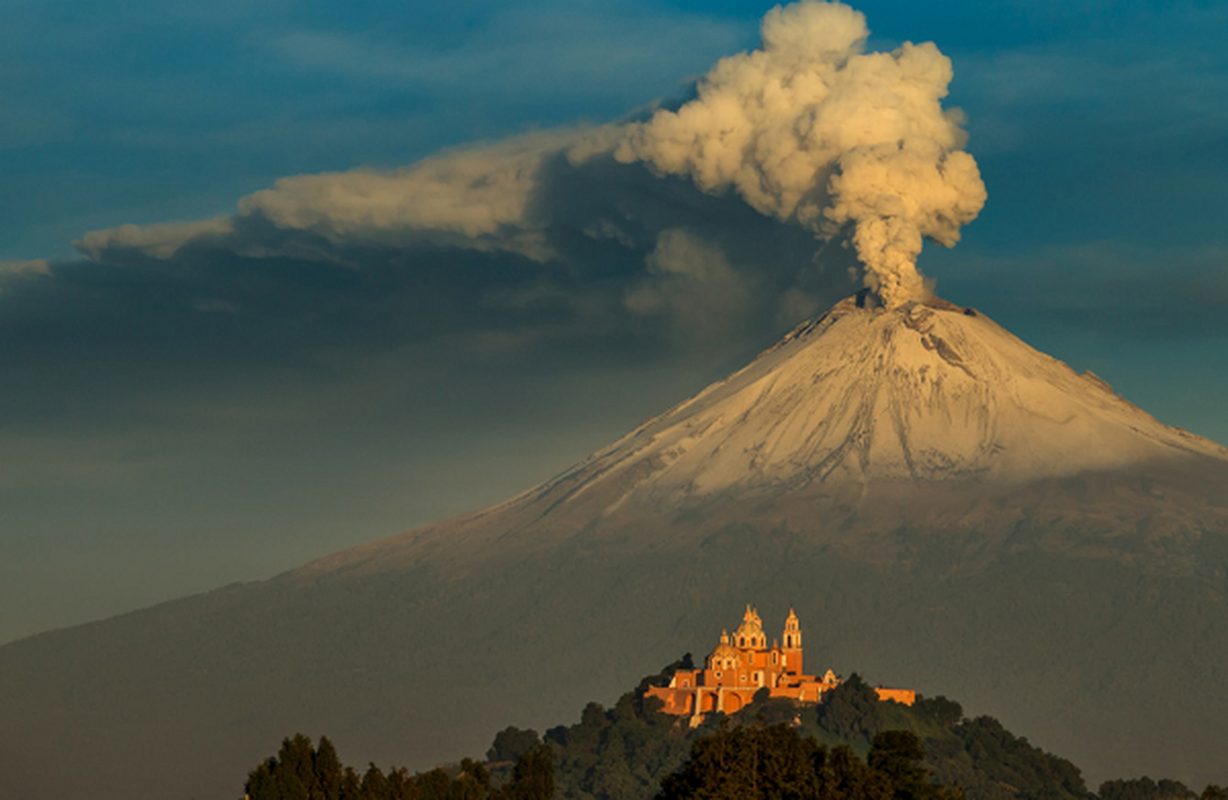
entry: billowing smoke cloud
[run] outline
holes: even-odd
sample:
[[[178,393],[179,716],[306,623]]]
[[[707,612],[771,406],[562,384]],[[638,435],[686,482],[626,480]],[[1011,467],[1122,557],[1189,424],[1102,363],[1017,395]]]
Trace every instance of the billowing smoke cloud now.
[[[772,268],[757,258],[729,259],[730,242],[700,241],[690,202],[655,204],[656,220],[646,217],[639,205],[683,179],[708,195],[738,197],[758,213],[826,239],[848,236],[864,269],[864,282],[890,307],[922,296],[927,290],[915,264],[925,237],[951,247],[985,202],[985,190],[973,158],[961,149],[965,141],[960,112],[940,107],[953,73],[950,62],[933,44],[905,45],[890,53],[863,53],[868,32],[863,15],[842,4],[806,0],[768,13],[762,24],[762,48],[721,60],[698,85],[697,97],[674,110],[661,110],[644,122],[542,133],[442,154],[394,172],[360,170],[285,178],[241,200],[234,216],[199,222],[90,232],[76,246],[92,260],[107,262],[134,253],[165,261],[188,245],[229,251],[244,257],[331,261],[361,267],[371,250],[408,254],[441,248],[491,254],[530,283],[496,290],[505,299],[575,298],[591,284],[576,285],[576,275],[609,276],[580,236],[616,262],[623,280],[610,291],[623,297],[617,307],[637,317],[662,317],[675,330],[702,331],[701,315],[715,315],[726,322],[771,317],[814,306],[798,270],[768,278],[752,272]],[[577,306],[597,307],[590,297]]]
[[[50,269],[49,262],[44,259],[37,259],[33,260],[13,261],[0,260],[0,274],[49,274]]]
[[[268,241],[256,242],[244,224],[259,218],[279,230],[305,233],[333,246],[367,245],[406,248],[430,244],[477,250],[514,252],[541,262],[553,256],[529,210],[530,197],[540,188],[540,174],[544,161],[596,132],[563,131],[518,137],[493,145],[446,152],[389,173],[367,169],[280,178],[272,187],[242,198],[233,217],[204,221],[139,227],[131,225],[88,233],[75,244],[79,250],[94,260],[103,260],[108,250],[136,251],[161,260],[172,257],[184,244],[208,242],[221,244],[245,255],[274,255],[291,248],[295,256],[305,255],[301,247],[270,250]]]
[[[932,43],[906,44],[891,53],[863,53],[868,32],[863,15],[842,4],[805,1],[770,11],[762,21],[762,49],[722,59],[699,84],[697,98],[675,111],[659,111],[649,121],[630,127],[615,156],[623,161],[644,160],[660,173],[689,176],[706,192],[733,189],[759,212],[795,222],[826,238],[851,225],[855,248],[866,271],[865,282],[890,307],[925,294],[924,280],[915,267],[924,236],[949,248],[959,240],[959,228],[977,216],[987,196],[974,159],[961,149],[966,140],[958,110],[944,111],[940,103],[953,76],[951,63]]]

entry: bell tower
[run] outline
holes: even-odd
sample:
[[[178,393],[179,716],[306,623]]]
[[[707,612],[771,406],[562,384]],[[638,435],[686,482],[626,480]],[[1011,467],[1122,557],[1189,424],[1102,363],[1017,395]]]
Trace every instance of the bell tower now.
[[[803,672],[802,636],[798,619],[792,607],[786,620],[782,639],[783,643],[782,652],[785,667],[788,672],[799,674]]]

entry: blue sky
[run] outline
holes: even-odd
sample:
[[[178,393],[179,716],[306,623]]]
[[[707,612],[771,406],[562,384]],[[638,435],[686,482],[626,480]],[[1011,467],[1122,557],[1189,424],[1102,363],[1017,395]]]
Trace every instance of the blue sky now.
[[[789,320],[750,312],[722,331],[699,328],[684,316],[652,323],[578,312],[623,290],[645,263],[577,246],[567,265],[449,250],[448,243],[351,243],[324,262],[290,252],[198,250],[163,261],[120,250],[91,261],[72,246],[89,230],[216,218],[282,177],[366,167],[393,170],[445,149],[627,119],[688,96],[694,80],[722,56],[756,46],[765,4],[730,2],[325,3],[321,2],[9,2],[0,46],[0,371],[0,606],[0,641],[240,580],[262,578],[316,556],[495,501],[549,475],[733,367],[777,336]],[[929,246],[919,262],[947,299],[980,308],[1034,346],[1102,377],[1161,420],[1228,442],[1228,194],[1228,8],[1218,3],[883,2],[855,4],[868,18],[874,50],[930,39],[955,63],[949,105],[961,107],[990,200],[953,251]],[[762,284],[779,288],[789,265],[810,263],[810,236],[757,215],[734,198],[708,198],[685,185],[620,170],[560,175],[563,214],[593,201],[635,210],[647,236],[675,224],[763,259]],[[856,288],[826,278],[809,288],[825,299]]]

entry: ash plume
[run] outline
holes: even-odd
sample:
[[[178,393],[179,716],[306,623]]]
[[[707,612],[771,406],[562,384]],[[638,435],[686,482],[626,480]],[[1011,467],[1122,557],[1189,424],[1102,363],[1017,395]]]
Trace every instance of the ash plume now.
[[[864,15],[843,4],[805,0],[769,11],[762,23],[762,46],[757,50],[724,58],[699,82],[698,96],[675,111],[661,110],[646,122],[631,126],[615,154],[623,162],[643,161],[658,173],[689,176],[704,191],[721,192],[732,188],[757,211],[784,220],[793,220],[825,239],[851,227],[852,240],[865,271],[865,283],[889,308],[926,295],[925,281],[915,266],[925,237],[950,248],[959,240],[959,228],[976,217],[987,196],[975,160],[964,150],[963,113],[940,106],[953,75],[951,63],[933,43],[905,44],[890,53],[863,52],[868,34]]]
[[[806,0],[769,11],[762,23],[762,47],[720,60],[698,84],[696,99],[640,122],[547,131],[440,153],[396,171],[365,169],[288,177],[239,201],[236,214],[216,219],[88,232],[75,246],[94,263],[122,262],[134,255],[172,261],[194,248],[258,259],[283,257],[340,263],[359,271],[383,269],[388,260],[431,261],[440,248],[482,254],[513,276],[524,274],[524,259],[549,273],[601,276],[611,268],[594,264],[594,245],[609,255],[617,271],[631,264],[619,305],[633,315],[669,318],[672,328],[692,330],[695,308],[724,320],[749,319],[771,305],[804,316],[817,310],[813,278],[806,270],[756,259],[731,259],[713,239],[688,251],[686,270],[665,268],[658,246],[671,255],[713,233],[677,207],[655,204],[650,217],[636,210],[661,175],[689,177],[696,191],[737,206],[742,201],[764,217],[824,239],[849,238],[864,271],[863,281],[887,307],[922,298],[929,292],[915,264],[925,238],[952,247],[987,197],[976,163],[964,147],[963,113],[940,105],[952,76],[951,62],[931,43],[905,44],[890,53],[864,51],[869,32],[862,14],[843,4]],[[594,307],[584,293],[607,284],[596,278],[592,284],[543,287],[555,296],[571,294],[576,306]],[[583,184],[583,204],[560,187]],[[593,244],[578,249],[571,228]],[[732,235],[749,242],[751,225]]]

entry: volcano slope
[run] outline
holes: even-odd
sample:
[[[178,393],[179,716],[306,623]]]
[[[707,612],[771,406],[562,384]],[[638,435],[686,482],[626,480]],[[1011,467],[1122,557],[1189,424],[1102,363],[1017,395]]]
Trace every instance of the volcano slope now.
[[[981,314],[937,300],[890,310],[867,307],[864,294],[801,326],[741,371],[644,425],[550,482],[483,512],[344,551],[263,583],[236,586],[98,623],[38,636],[0,648],[0,790],[7,797],[234,796],[245,773],[282,737],[297,730],[330,735],[348,760],[406,763],[414,769],[484,751],[492,732],[510,724],[541,728],[564,721],[587,699],[613,699],[622,686],[689,649],[701,656],[748,601],[782,618],[791,604],[802,620],[809,670],[859,671],[873,681],[959,696],[971,713],[991,713],[1035,743],[1084,767],[1092,781],[1150,773],[1200,784],[1228,779],[1228,450],[1159,423],[1096,379],[1033,350]]]

